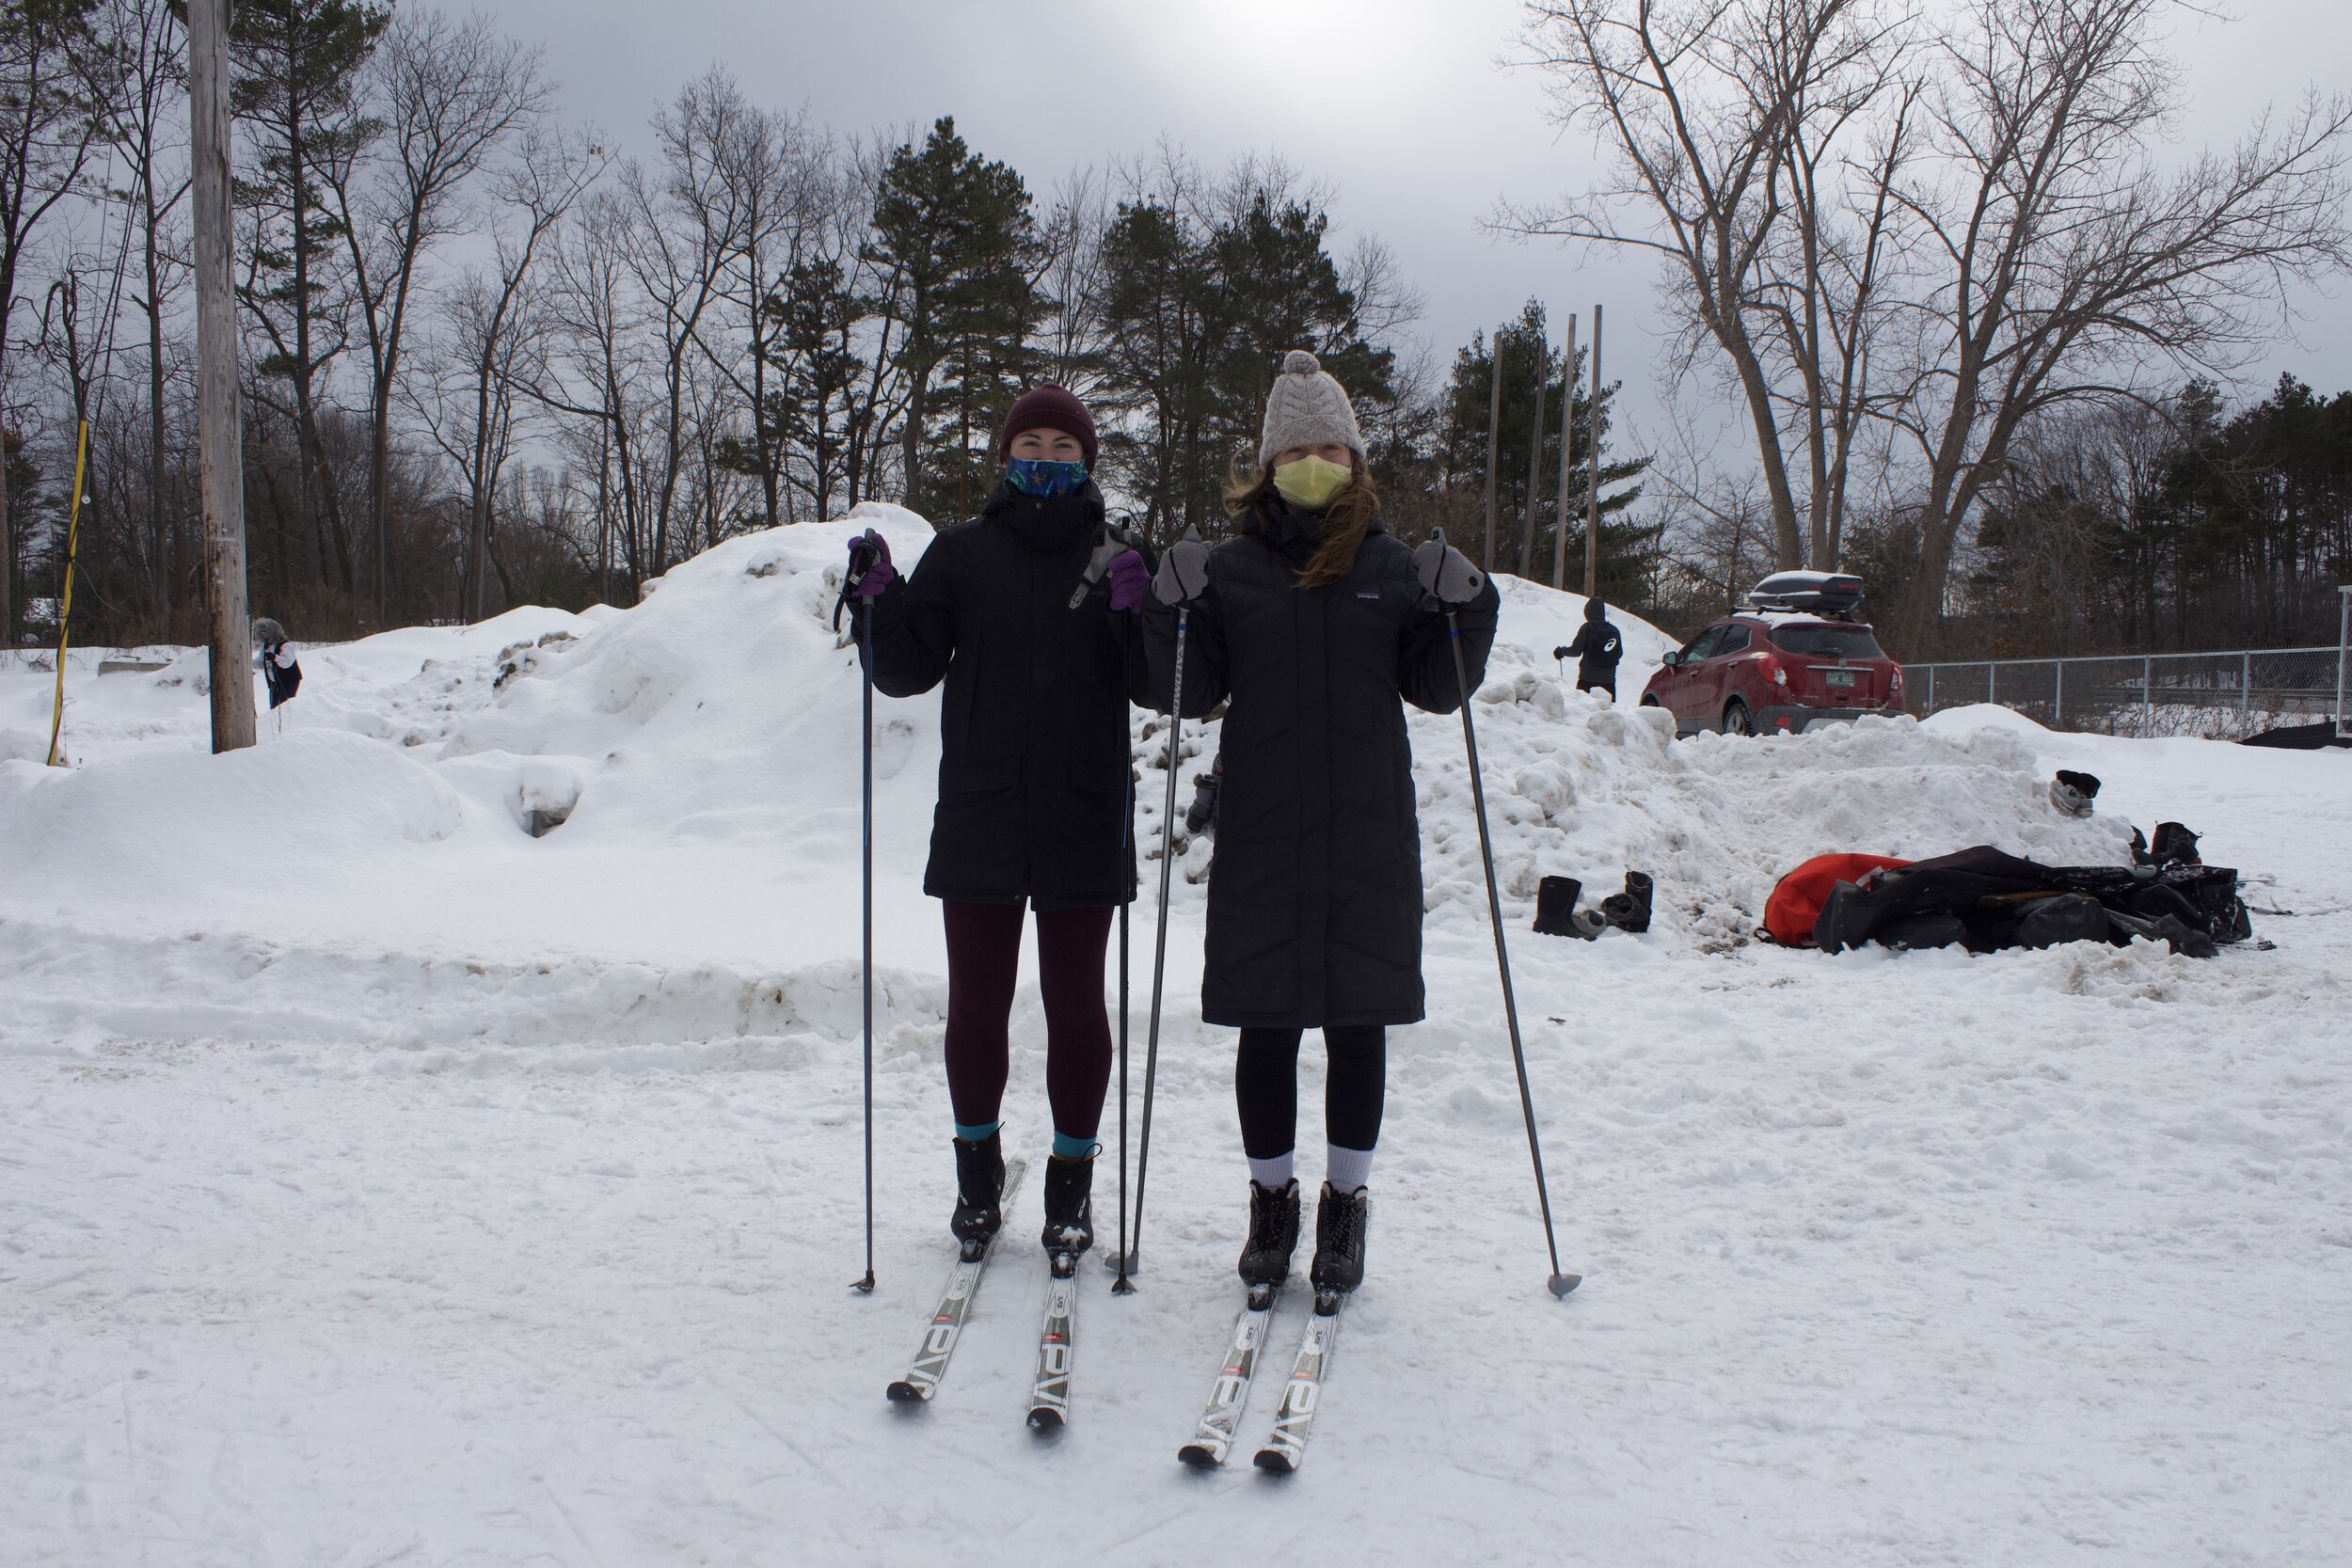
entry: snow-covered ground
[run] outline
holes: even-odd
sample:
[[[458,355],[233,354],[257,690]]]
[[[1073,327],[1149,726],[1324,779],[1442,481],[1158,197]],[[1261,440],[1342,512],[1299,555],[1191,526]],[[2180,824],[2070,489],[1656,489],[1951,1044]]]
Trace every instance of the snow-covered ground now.
[[[1230,1323],[1244,1178],[1230,1098],[1230,1032],[1202,1026],[1196,1004],[1206,842],[1182,851],[1139,1294],[1117,1300],[1089,1266],[1072,1428],[1042,1444],[1020,1425],[1043,1282],[1031,1189],[937,1404],[911,1415],[883,1402],[945,1273],[950,1188],[937,913],[918,891],[938,747],[935,700],[879,707],[878,1291],[846,1290],[859,1273],[858,677],[826,622],[848,531],[875,522],[908,562],[929,534],[920,518],[884,511],[738,539],[678,569],[631,611],[519,611],[468,631],[415,629],[306,654],[304,692],[251,752],[207,756],[199,657],[151,674],[68,671],[70,771],[0,761],[0,1563],[1025,1563],[1043,1560],[1818,1564],[2340,1563],[2352,1557],[2352,1109],[2342,1046],[2352,961],[2352,756],[2048,734],[1997,708],[1758,740],[1669,740],[1656,719],[1565,689],[1552,660],[1582,602],[1515,580],[1477,715],[1535,1094],[1574,1296],[1551,1300],[1500,1006],[1457,720],[1414,718],[1429,890],[1430,1021],[1395,1035],[1367,1286],[1350,1311],[1307,1467],[1290,1481],[1176,1465]],[[2147,945],[1994,955],[1786,952],[1752,940],[1776,875],[1825,848],[1927,854],[1985,841],[2050,861],[2120,861],[2128,821],[2200,829],[2209,859],[2246,870],[2265,940],[2201,964]],[[1629,865],[1658,877],[1657,927],[1585,945],[1527,931],[1541,874],[1612,892]],[[1009,1135],[1042,1150],[1041,1020],[1033,988],[1018,1003]],[[45,753],[49,676],[0,670],[0,760]],[[1138,715],[1139,833],[1156,845],[1165,732]],[[2060,818],[2042,793],[2058,765],[2106,778],[2097,819]],[[1136,1083],[1152,926],[1148,901],[1135,921]],[[1625,618],[1635,693],[1669,639]],[[1280,1380],[1274,1367],[1244,1429],[1257,1442]],[[1185,794],[1216,740],[1186,730]],[[1311,1083],[1301,1176],[1320,1168]]]

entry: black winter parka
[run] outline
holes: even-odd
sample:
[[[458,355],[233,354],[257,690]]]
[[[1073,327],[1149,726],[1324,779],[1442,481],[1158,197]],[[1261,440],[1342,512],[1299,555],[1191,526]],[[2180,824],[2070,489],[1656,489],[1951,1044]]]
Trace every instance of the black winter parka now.
[[[1226,700],[1216,848],[1210,881],[1201,1015],[1216,1025],[1282,1027],[1411,1023],[1424,1015],[1420,941],[1423,900],[1411,753],[1402,702],[1437,713],[1453,713],[1461,703],[1444,615],[1417,579],[1410,550],[1375,520],[1344,580],[1302,590],[1297,578],[1320,542],[1323,515],[1287,511],[1277,499],[1242,523],[1245,532],[1210,552],[1208,590],[1189,616],[1182,711],[1200,718]],[[1151,599],[1143,619],[1148,665],[1136,699],[1166,711],[1172,675],[1177,613]],[[1490,578],[1475,602],[1457,612],[1470,687],[1482,682],[1501,601]]]
[[[977,518],[939,531],[914,568],[872,601],[851,601],[871,622],[873,676],[877,689],[892,697],[915,697],[945,681],[939,791],[923,891],[941,899],[990,903],[1030,901],[1040,911],[1124,903],[1134,895],[1136,869],[1128,820],[1130,657],[1141,668],[1140,635],[1120,626],[1132,617],[1107,610],[1107,590],[1097,583],[1072,605],[1104,524],[1104,499],[1092,484],[1073,496],[1041,500],[1000,483]]]
[[[1578,689],[1605,689],[1614,695],[1616,672],[1622,656],[1623,641],[1620,631],[1605,618],[1605,606],[1599,598],[1587,600],[1583,624],[1565,651],[1568,656],[1579,657]]]

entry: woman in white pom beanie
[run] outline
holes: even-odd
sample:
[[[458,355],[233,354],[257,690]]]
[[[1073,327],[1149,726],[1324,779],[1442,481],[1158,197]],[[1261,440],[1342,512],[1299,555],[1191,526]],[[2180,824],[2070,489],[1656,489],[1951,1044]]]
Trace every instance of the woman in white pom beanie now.
[[[1226,503],[1238,535],[1213,548],[1194,539],[1166,553],[1144,620],[1150,664],[1136,700],[1168,702],[1179,605],[1188,616],[1182,706],[1193,718],[1226,703],[1216,853],[1211,873],[1202,1002],[1204,1021],[1240,1028],[1235,1090],[1250,1174],[1250,1224],[1238,1272],[1254,1288],[1286,1278],[1300,1228],[1299,1187],[1293,1173],[1298,1052],[1305,1028],[1323,1029],[1328,1060],[1326,1168],[1311,1275],[1319,1294],[1350,1291],[1362,1280],[1370,1170],[1384,1101],[1386,1028],[1422,1019],[1420,845],[1404,703],[1442,714],[1460,705],[1445,611],[1454,611],[1472,687],[1482,678],[1500,604],[1493,586],[1460,555],[1437,543],[1413,550],[1386,532],[1351,400],[1311,353],[1290,352],[1274,382],[1254,462],[1239,467]]]

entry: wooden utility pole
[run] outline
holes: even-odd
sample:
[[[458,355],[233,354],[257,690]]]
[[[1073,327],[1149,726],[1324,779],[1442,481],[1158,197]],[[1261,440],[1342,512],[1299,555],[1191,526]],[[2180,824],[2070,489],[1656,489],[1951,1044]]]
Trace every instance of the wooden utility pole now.
[[[237,341],[231,273],[229,0],[188,0],[195,280],[198,293],[198,378],[199,479],[210,637],[210,694],[213,745],[215,753],[256,743],[242,483]]]
[[[1498,515],[1498,459],[1502,398],[1502,336],[1499,330],[1491,341],[1491,367],[1490,417],[1486,444],[1484,568],[1490,574],[1494,565]]]
[[[1535,364],[1536,377],[1535,399],[1531,427],[1531,448],[1527,499],[1518,566],[1518,576],[1533,579],[1534,574],[1534,541],[1540,502],[1541,456],[1545,434],[1545,406],[1548,385],[1548,344],[1538,341]]]
[[[1589,467],[1585,548],[1584,594],[1589,598],[1597,594],[1597,567],[1599,453],[1602,341],[1602,307],[1597,302],[1595,311],[1590,397],[1588,402],[1590,429],[1588,440]]]
[[[1571,514],[1572,439],[1578,319],[1574,312],[1567,319],[1565,341],[1563,404],[1561,412],[1561,453],[1558,513],[1552,578],[1554,590],[1565,588],[1566,525]]]

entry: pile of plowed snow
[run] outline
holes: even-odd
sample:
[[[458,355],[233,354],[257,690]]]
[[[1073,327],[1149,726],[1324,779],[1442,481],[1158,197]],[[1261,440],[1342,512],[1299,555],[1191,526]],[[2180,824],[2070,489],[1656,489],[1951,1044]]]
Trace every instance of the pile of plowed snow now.
[[[915,515],[871,505],[842,520],[742,535],[678,566],[627,611],[517,611],[464,631],[415,627],[306,655],[303,692],[251,752],[207,754],[201,654],[189,652],[157,673],[72,677],[68,734],[77,768],[0,762],[0,911],[121,943],[194,934],[304,948],[310,967],[347,970],[348,1007],[315,1005],[339,986],[315,972],[286,1028],[430,1041],[523,1037],[639,1042],[713,1031],[775,1035],[833,1008],[785,995],[855,985],[861,694],[855,655],[830,624],[846,540],[870,525],[910,567],[932,534]],[[2121,859],[2122,829],[2056,815],[2025,740],[1989,728],[1944,736],[1899,718],[1788,736],[1673,740],[1666,716],[1577,693],[1551,656],[1581,622],[1582,598],[1507,578],[1501,638],[1474,705],[1507,918],[1524,929],[1540,876],[1565,874],[1605,895],[1630,867],[1658,879],[1657,947],[1717,950],[1747,940],[1773,879],[1800,859],[1831,848],[1928,855],[1981,841],[2060,863]],[[937,695],[877,703],[875,828],[880,957],[909,1023],[934,1023],[942,958],[935,909],[919,893],[939,749]],[[1413,714],[1432,955],[1474,952],[1486,940],[1484,895],[1459,719]],[[1212,841],[1186,842],[1171,922],[1171,991],[1191,996]],[[1136,714],[1138,838],[1155,855],[1165,773],[1164,721]],[[1673,641],[1623,615],[1629,701]],[[1215,723],[1186,726],[1182,800],[1217,744]],[[24,726],[41,676],[8,675],[0,721]],[[473,984],[449,989],[450,963],[471,965]]]

